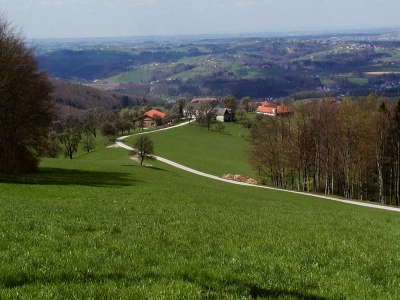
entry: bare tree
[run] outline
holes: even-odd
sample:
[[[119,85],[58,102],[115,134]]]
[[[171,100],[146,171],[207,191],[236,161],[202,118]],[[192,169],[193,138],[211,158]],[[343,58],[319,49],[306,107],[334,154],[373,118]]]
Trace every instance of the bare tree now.
[[[190,105],[188,105],[186,110],[185,112],[185,116],[189,119],[189,123],[191,121],[192,117],[196,115],[196,111],[194,107]]]

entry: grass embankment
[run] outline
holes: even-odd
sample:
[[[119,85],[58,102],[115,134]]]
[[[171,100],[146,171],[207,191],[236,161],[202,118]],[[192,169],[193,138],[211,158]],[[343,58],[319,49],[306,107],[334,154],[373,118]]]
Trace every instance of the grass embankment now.
[[[0,299],[72,299],[262,299],[391,299],[400,298],[399,286],[400,282],[400,219],[398,213],[375,210],[287,193],[233,185],[201,177],[176,169],[157,161],[150,162],[154,167],[142,167],[129,159],[126,150],[101,148],[92,153],[78,156],[74,159],[44,159],[38,174],[15,177],[0,176]],[[153,136],[162,157],[160,138]],[[209,150],[204,150],[203,160],[207,161]]]
[[[248,154],[246,151],[247,143],[244,136],[248,134],[248,130],[236,124],[229,123],[225,123],[225,130],[221,133],[214,130],[213,124],[208,131],[206,127],[201,127],[195,121],[190,124],[170,130],[151,133],[151,137],[155,144],[155,154],[194,169],[207,173],[218,176],[229,173],[253,176],[254,173],[247,162]],[[124,140],[126,144],[132,146],[135,135]]]

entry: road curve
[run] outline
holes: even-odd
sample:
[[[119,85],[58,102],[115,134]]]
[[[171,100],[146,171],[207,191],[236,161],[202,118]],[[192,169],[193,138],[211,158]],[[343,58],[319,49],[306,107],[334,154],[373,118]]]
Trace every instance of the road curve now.
[[[342,199],[329,196],[308,193],[304,192],[289,190],[280,189],[261,185],[257,185],[241,182],[226,179],[199,171],[185,166],[161,157],[155,156],[156,159],[170,165],[183,170],[205,177],[233,184],[253,187],[279,191],[303,195],[335,201],[344,203],[372,208],[397,212],[400,212],[400,208],[393,207],[361,202],[349,200]],[[123,143],[123,140],[128,137],[135,135],[156,132],[169,129],[172,129],[178,126],[182,126],[190,123],[186,122],[175,126],[170,127],[148,132],[143,132],[135,134],[123,136],[116,139],[116,143],[119,147],[124,148],[128,150],[133,150],[133,148]]]

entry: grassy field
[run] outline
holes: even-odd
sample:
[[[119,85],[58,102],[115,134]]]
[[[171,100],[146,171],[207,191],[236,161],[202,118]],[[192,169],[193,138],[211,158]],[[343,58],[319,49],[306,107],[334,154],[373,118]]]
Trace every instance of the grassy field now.
[[[155,144],[155,154],[179,163],[191,168],[207,173],[218,176],[229,173],[253,176],[254,173],[247,162],[248,156],[246,149],[247,141],[243,136],[248,135],[248,130],[236,124],[225,123],[225,131],[221,134],[214,130],[214,125],[209,129],[198,126],[197,122],[193,122],[189,125],[170,130],[151,133],[151,137]],[[124,140],[127,145],[132,146],[135,135]]]
[[[38,174],[14,177],[0,176],[0,299],[343,299],[400,299],[400,219],[398,213],[382,211],[282,192],[233,185],[204,178],[176,169],[157,161],[151,161],[152,167],[141,167],[130,159],[126,150],[101,147],[89,154],[80,153],[73,159],[44,159]],[[190,151],[189,146],[179,147],[177,136],[191,133],[196,134],[203,129],[193,126],[153,134],[157,154],[166,157],[171,155],[160,134],[165,134],[171,143],[176,143],[176,153]],[[205,164],[217,147],[208,144],[208,139],[201,156]],[[225,137],[215,132],[206,132],[210,136]],[[231,135],[225,135],[233,139],[235,129],[229,128]],[[232,168],[243,162],[231,161]],[[226,153],[225,160],[231,159],[234,155]]]

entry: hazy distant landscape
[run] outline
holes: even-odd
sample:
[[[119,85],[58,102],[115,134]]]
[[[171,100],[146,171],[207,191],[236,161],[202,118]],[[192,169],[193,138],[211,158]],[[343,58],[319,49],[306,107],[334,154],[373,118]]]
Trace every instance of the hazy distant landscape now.
[[[288,102],[295,93],[308,91],[309,98],[321,96],[366,95],[372,91],[382,96],[395,97],[399,95],[400,63],[400,31],[376,32],[366,33],[314,33],[306,34],[302,32],[277,36],[265,34],[253,37],[240,35],[217,36],[213,35],[157,37],[143,37],[43,40],[37,48],[37,55],[41,68],[47,70],[50,77],[77,83],[90,84],[96,83],[93,87],[114,90],[129,95],[146,95],[166,100],[182,98],[189,99],[196,96],[213,96],[222,97],[230,94],[238,98],[248,96],[255,100],[286,98]]]
[[[11,21],[4,12],[0,17],[0,299],[317,299],[400,299],[400,49],[399,0],[373,1],[224,0],[182,1],[139,0],[57,1],[3,0]],[[26,27],[28,39],[14,28]]]

